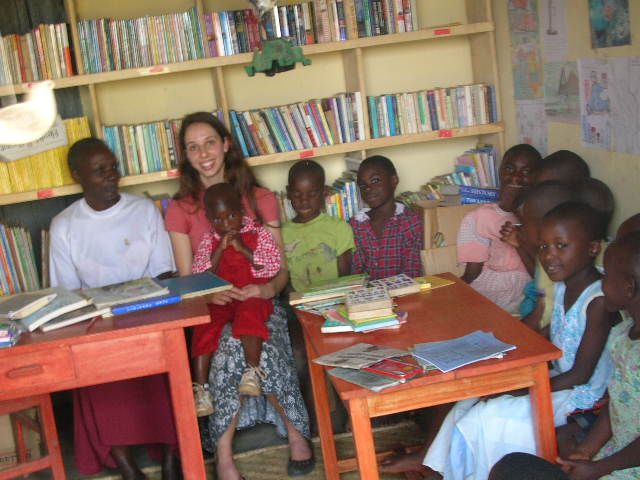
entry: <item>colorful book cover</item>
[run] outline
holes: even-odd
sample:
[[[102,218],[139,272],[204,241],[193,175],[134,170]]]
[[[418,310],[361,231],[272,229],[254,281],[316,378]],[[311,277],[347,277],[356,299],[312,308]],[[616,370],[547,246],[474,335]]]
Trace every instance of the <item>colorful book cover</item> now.
[[[169,294],[169,288],[164,285],[161,285],[153,279],[146,277],[136,280],[128,281],[96,288],[83,290],[82,293],[92,299],[97,308],[128,303],[158,296]]]
[[[393,306],[390,295],[385,287],[376,286],[370,287],[360,288],[347,292],[345,299],[345,303],[348,313],[359,312],[371,310],[390,308]]]

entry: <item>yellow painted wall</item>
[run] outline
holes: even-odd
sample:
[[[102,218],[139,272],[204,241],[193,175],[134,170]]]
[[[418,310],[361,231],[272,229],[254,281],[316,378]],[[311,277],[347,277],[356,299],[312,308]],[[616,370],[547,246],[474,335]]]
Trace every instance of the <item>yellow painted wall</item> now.
[[[614,230],[623,220],[640,211],[640,196],[638,188],[640,181],[640,156],[638,156],[581,147],[580,125],[551,122],[548,125],[548,134],[549,152],[564,149],[572,150],[582,156],[590,166],[593,176],[607,183],[614,193],[617,202],[617,206],[612,226]],[[611,56],[640,56],[640,2],[633,0],[629,2],[632,39],[632,46],[597,49],[591,49],[588,9],[588,0],[567,0],[567,22],[569,44],[568,61],[575,61],[579,58],[601,58]],[[517,142],[517,130],[510,48],[510,35],[507,11],[508,0],[493,0],[500,75],[503,104],[503,111],[506,127],[506,144],[511,145]]]

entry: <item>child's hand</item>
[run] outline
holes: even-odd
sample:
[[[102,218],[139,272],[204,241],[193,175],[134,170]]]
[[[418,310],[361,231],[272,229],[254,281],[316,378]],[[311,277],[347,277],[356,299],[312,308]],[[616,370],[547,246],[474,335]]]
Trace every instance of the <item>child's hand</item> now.
[[[508,221],[501,226],[500,232],[500,240],[514,247],[515,248],[519,248],[521,244],[520,237],[520,226]]]
[[[242,241],[238,231],[231,231],[226,235],[230,238],[229,239],[228,241],[230,246],[232,246],[235,250],[239,252],[243,252],[243,250],[247,248],[243,242]]]
[[[252,268],[256,271],[260,271],[260,270],[264,269],[264,265],[260,265],[258,264],[252,263]]]
[[[566,459],[558,457],[557,461],[568,475],[571,480],[596,480],[602,476],[605,472],[600,472],[597,463],[590,460],[578,459]]]

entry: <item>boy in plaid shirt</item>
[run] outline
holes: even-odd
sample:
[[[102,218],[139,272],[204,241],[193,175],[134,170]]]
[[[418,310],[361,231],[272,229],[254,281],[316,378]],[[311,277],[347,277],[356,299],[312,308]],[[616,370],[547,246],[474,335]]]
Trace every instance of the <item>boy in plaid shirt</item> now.
[[[240,197],[230,184],[220,183],[207,188],[203,198],[207,216],[213,229],[204,235],[195,255],[192,269],[195,274],[209,270],[239,288],[249,284],[266,283],[278,273],[281,263],[280,251],[271,233],[244,214]],[[212,322],[194,327],[192,342],[192,355],[194,359],[194,394],[199,417],[213,413],[210,394],[204,388],[208,377],[211,358],[217,349],[223,328],[228,322],[232,321],[232,335],[242,341],[247,367],[239,386],[240,394],[260,395],[260,379],[263,375],[259,365],[263,342],[269,339],[268,327],[264,325],[273,311],[273,301],[260,298],[250,298],[243,301],[235,300],[225,305],[208,304]]]
[[[365,159],[359,167],[357,178],[359,188],[362,198],[369,207],[362,210],[350,220],[354,234],[356,249],[353,259],[352,273],[368,273],[371,279],[377,279],[404,273],[412,277],[421,276],[420,252],[423,248],[423,225],[419,215],[402,204],[394,201],[395,189],[399,181],[395,167],[389,159],[383,156],[376,155]]]

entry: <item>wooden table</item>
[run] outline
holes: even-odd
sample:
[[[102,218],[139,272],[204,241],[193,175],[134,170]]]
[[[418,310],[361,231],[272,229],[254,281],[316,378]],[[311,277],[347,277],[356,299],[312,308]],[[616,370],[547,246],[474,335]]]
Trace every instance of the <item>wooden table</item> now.
[[[183,328],[209,321],[209,315],[204,298],[194,298],[181,303],[130,314],[101,319],[93,323],[86,322],[45,333],[37,332],[23,334],[17,346],[0,350],[0,401],[149,375],[164,373],[168,374],[183,471],[185,479],[205,480],[205,473],[201,445],[191,386],[191,378]]]
[[[406,349],[417,343],[445,340],[465,335],[476,330],[492,331],[500,340],[518,346],[502,359],[485,360],[447,373],[435,371],[401,385],[377,393],[333,377],[329,376],[341,399],[348,405],[361,480],[374,480],[379,479],[370,418],[464,399],[527,387],[530,391],[536,427],[537,454],[549,460],[555,460],[557,451],[547,361],[561,357],[561,350],[511,316],[451,274],[443,274],[448,278],[457,280],[455,284],[399,298],[397,310],[409,312],[408,321],[398,329],[377,331],[366,334],[321,334],[322,317],[297,310],[297,315],[303,326],[325,469],[327,479],[339,479],[340,473],[350,470],[350,462],[337,460],[328,400],[325,368],[313,362],[313,359],[362,342]]]

